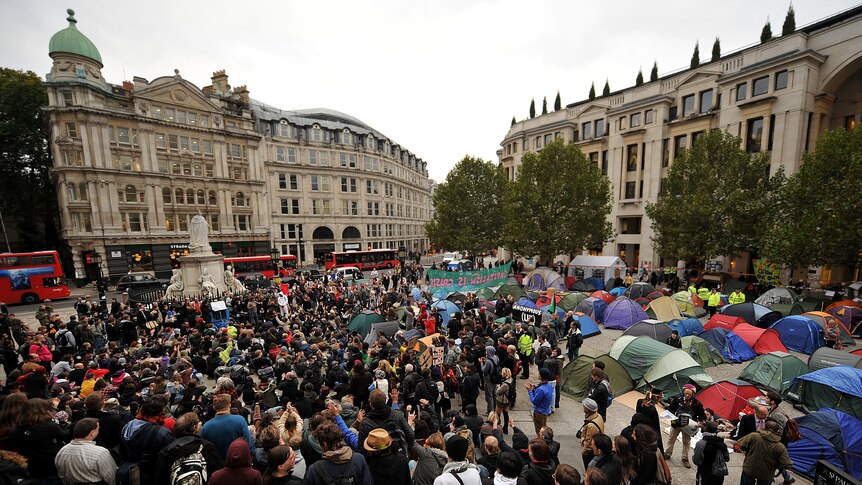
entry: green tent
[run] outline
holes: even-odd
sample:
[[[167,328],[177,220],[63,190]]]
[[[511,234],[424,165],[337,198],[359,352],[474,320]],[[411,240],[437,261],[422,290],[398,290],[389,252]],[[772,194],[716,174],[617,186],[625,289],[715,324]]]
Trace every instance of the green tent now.
[[[776,311],[780,313],[785,316],[798,315],[805,313],[804,307],[799,303],[788,304],[782,303],[773,303],[766,306],[771,310]]]
[[[385,322],[385,318],[380,314],[369,310],[364,310],[354,317],[350,322],[348,326],[348,330],[356,332],[364,339],[370,331],[373,324]]]
[[[566,311],[574,311],[578,304],[585,299],[588,298],[588,294],[577,292],[571,293],[562,298],[558,304],[558,307]]]
[[[516,301],[526,294],[526,293],[520,286],[508,284],[506,284],[499,287],[494,296],[495,298],[499,298],[500,296],[507,297],[511,295]]]
[[[724,363],[724,359],[721,355],[721,351],[717,349],[704,339],[696,336],[686,336],[681,338],[682,349],[688,352],[696,362],[698,362],[702,367],[706,368],[718,365]]]
[[[739,379],[747,381],[759,387],[769,389],[782,393],[788,389],[795,378],[810,372],[809,367],[797,357],[785,352],[775,351],[759,356],[749,363],[740,375]]]
[[[683,384],[694,383],[700,386],[706,386],[712,383],[713,379],[705,373],[702,367],[684,350],[675,348],[646,336],[633,337],[623,335],[613,345],[608,355],[618,360],[627,371],[633,380],[638,382],[636,388],[644,393],[650,387],[661,389],[667,398],[681,394]]]
[[[492,289],[485,287],[487,288],[481,288],[475,292],[476,297],[482,300],[491,300],[494,296],[494,292]]]
[[[582,399],[586,394],[589,385],[592,366],[594,361],[602,361],[605,365],[605,372],[611,384],[614,394],[618,396],[634,389],[634,383],[623,366],[615,359],[594,349],[582,347],[580,354],[576,359],[569,362],[562,371],[561,384],[562,392],[576,399]]]

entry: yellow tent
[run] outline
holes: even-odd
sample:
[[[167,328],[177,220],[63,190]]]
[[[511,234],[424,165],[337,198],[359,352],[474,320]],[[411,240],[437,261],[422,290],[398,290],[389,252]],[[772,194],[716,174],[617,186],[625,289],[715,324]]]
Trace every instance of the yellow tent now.
[[[683,319],[676,301],[672,298],[664,296],[650,302],[645,309],[645,310],[650,317],[663,322],[667,322],[676,319]]]

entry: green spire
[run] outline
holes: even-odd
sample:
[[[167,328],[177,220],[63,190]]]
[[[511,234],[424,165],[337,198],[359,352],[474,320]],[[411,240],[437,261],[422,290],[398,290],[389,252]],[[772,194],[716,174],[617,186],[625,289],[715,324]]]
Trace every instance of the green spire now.
[[[69,23],[68,27],[54,34],[49,43],[49,55],[56,53],[62,53],[73,54],[88,58],[96,61],[99,65],[103,65],[101,57],[99,52],[93,43],[83,34],[77,29],[76,25],[77,21],[74,17],[75,13],[73,9],[67,9],[68,17],[66,19]]]

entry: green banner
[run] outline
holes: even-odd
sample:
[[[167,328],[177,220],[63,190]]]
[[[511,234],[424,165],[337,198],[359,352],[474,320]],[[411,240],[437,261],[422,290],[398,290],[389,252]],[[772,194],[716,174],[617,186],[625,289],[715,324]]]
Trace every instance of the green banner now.
[[[482,288],[502,285],[506,282],[510,272],[511,262],[500,266],[482,270],[455,272],[436,270],[427,270],[430,291],[434,292],[439,291],[445,291],[450,292],[466,290],[467,291],[473,291]]]

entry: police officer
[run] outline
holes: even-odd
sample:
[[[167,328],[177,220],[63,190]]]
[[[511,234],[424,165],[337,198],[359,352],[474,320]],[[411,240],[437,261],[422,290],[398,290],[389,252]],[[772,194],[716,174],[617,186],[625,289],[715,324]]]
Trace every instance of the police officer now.
[[[730,295],[728,300],[731,305],[743,303],[747,300],[745,296],[741,289],[737,288],[737,289],[733,291]]]

